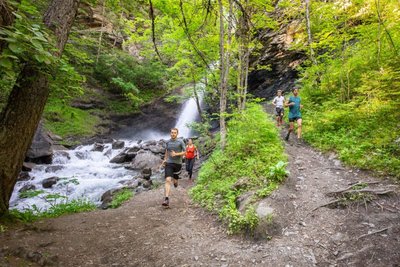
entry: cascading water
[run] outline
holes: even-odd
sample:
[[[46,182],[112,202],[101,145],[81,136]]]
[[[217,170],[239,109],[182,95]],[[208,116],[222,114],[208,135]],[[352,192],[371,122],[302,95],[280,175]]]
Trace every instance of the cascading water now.
[[[193,98],[189,98],[184,104],[182,109],[181,114],[175,126],[175,127],[179,129],[179,136],[186,138],[190,137],[192,132],[191,130],[188,126],[188,124],[194,122],[198,117],[199,119],[199,113],[197,107],[196,100]],[[203,97],[203,96],[202,92],[200,95],[199,93],[199,101],[201,105]]]
[[[32,207],[33,204],[40,209],[47,209],[52,203],[45,197],[49,194],[57,194],[67,197],[69,200],[81,198],[87,199],[99,205],[101,196],[104,192],[112,188],[121,187],[120,181],[132,179],[137,173],[131,170],[125,169],[123,165],[117,164],[109,163],[110,159],[120,153],[122,150],[111,150],[111,144],[105,144],[104,152],[92,151],[93,145],[81,146],[74,150],[66,151],[59,153],[56,152],[53,158],[53,164],[49,165],[36,165],[29,174],[33,178],[28,181],[19,181],[16,185],[10,201],[10,208],[16,208],[20,210]],[[36,197],[20,198],[19,190],[27,185],[34,186],[36,190],[42,190],[44,192]],[[55,176],[60,181],[50,188],[43,188],[42,184],[44,180]],[[61,198],[58,201],[66,200]]]
[[[115,156],[122,152],[125,149],[111,149],[112,144],[104,144],[104,152],[93,151],[94,145],[81,146],[73,150],[65,151],[57,151],[53,157],[53,164],[49,165],[36,165],[30,173],[31,180],[25,181],[18,181],[15,186],[13,194],[10,200],[10,208],[22,210],[35,206],[41,210],[45,210],[56,203],[51,201],[46,196],[57,194],[65,197],[69,200],[76,199],[86,199],[100,205],[100,199],[103,193],[108,190],[123,187],[122,182],[127,181],[138,175],[137,171],[126,169],[124,165],[108,162]],[[192,131],[186,125],[198,119],[198,111],[195,99],[190,98],[182,105],[181,114],[177,121],[176,126],[179,130],[179,136],[184,137],[189,137]],[[142,141],[158,139],[165,139],[169,138],[168,133],[163,134],[146,130],[138,133]],[[19,191],[23,188],[30,188],[41,194],[24,198]],[[44,188],[43,183],[44,179],[55,177],[59,181],[50,188]],[[123,140],[125,143],[125,147],[131,147],[138,144],[136,140]],[[66,200],[63,198],[59,198],[58,202]],[[199,94],[199,100],[202,100],[202,94]]]

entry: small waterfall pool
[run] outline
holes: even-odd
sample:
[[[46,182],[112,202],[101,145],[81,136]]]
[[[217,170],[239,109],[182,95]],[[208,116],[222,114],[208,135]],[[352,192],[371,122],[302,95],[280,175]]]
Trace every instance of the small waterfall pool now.
[[[53,157],[53,164],[49,165],[36,165],[29,174],[31,179],[23,181],[18,181],[14,187],[14,191],[10,200],[10,209],[16,209],[20,210],[29,209],[36,207],[42,211],[57,203],[49,200],[45,197],[51,194],[58,194],[67,198],[57,200],[58,202],[67,200],[78,199],[86,199],[99,205],[101,197],[107,190],[123,187],[122,182],[130,180],[139,174],[137,171],[126,169],[123,164],[109,163],[111,159],[120,153],[126,148],[134,146],[140,140],[152,140],[169,139],[169,133],[161,133],[148,129],[137,132],[135,140],[120,140],[125,142],[125,148],[120,149],[112,149],[112,144],[104,144],[104,148],[103,152],[93,151],[94,145],[80,146],[73,150],[60,151],[56,151]],[[195,121],[199,116],[195,99],[189,98],[182,106],[181,114],[176,123],[176,126],[179,130],[179,137],[190,137],[191,131],[185,124]],[[36,191],[44,191],[37,196],[22,198],[20,194],[21,189],[29,186]],[[43,188],[43,180],[56,176],[60,180],[50,188]]]

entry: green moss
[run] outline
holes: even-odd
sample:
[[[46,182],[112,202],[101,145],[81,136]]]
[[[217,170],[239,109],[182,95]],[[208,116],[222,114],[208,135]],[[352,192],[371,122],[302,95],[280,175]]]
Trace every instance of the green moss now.
[[[89,111],[83,110],[76,108],[71,107],[65,104],[60,101],[52,101],[47,103],[46,108],[45,106],[44,116],[46,120],[46,128],[52,132],[64,138],[73,136],[76,137],[81,137],[94,135],[96,132],[96,126],[100,121],[99,117],[92,115]]]

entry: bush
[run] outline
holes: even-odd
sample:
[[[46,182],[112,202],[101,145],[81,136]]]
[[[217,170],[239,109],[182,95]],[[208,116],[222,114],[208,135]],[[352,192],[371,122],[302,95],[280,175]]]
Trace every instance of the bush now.
[[[235,114],[228,124],[227,131],[227,144],[225,150],[216,149],[207,161],[203,164],[198,177],[197,185],[193,187],[190,193],[193,199],[209,210],[218,212],[221,219],[226,222],[230,233],[236,233],[245,230],[252,230],[257,226],[258,220],[253,207],[249,206],[242,215],[238,210],[236,204],[237,197],[247,191],[254,190],[274,190],[287,174],[285,168],[286,156],[284,153],[284,149],[273,121],[267,115],[258,104],[249,103],[246,110],[240,114]],[[232,186],[237,182],[239,178],[246,178],[247,187],[238,189]],[[263,197],[268,194],[260,192],[258,196]]]

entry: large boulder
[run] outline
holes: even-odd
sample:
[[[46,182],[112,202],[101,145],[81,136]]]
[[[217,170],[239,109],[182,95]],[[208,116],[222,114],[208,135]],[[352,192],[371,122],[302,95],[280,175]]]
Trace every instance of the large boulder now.
[[[24,185],[18,192],[22,193],[23,192],[31,190],[35,190],[36,189],[35,185],[31,184],[32,183],[28,183]]]
[[[22,171],[21,173],[20,171],[19,177],[18,175],[17,181],[26,181],[31,179],[31,178],[28,172],[24,171]]]
[[[132,153],[122,152],[110,160],[110,163],[123,163],[132,161],[135,158],[136,154],[137,153]]]
[[[95,143],[93,146],[92,151],[102,152],[104,150],[105,146],[104,144],[99,143]]]
[[[52,166],[46,167],[45,170],[46,173],[53,173],[63,169],[65,167],[61,165],[54,165]]]
[[[44,188],[50,188],[55,184],[58,182],[59,178],[57,177],[49,177],[51,178],[44,179],[42,182],[43,189]]]
[[[141,150],[143,151],[139,151],[135,158],[133,159],[132,163],[132,167],[135,169],[140,170],[145,168],[149,168],[153,170],[153,171],[157,171],[159,168],[162,162],[160,156],[156,155],[149,151],[145,151]]]
[[[26,154],[26,161],[35,163],[40,164],[51,164],[52,162],[53,150],[52,145],[53,147],[54,142],[49,136],[47,132],[44,131],[42,122],[40,122],[34,136],[31,147],[28,150]]]
[[[119,149],[124,148],[125,144],[125,142],[123,141],[114,141],[112,144],[112,149]]]
[[[150,180],[152,173],[152,169],[150,168],[144,168],[142,171],[142,175],[143,179],[148,180]]]

